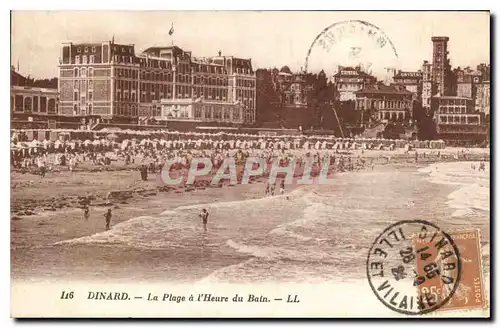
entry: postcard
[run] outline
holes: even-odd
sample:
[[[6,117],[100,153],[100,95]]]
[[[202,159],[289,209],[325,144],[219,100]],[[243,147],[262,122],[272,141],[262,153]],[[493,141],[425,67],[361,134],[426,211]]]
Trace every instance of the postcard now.
[[[406,318],[490,318],[490,173],[490,13],[486,11],[341,11],[11,11],[10,169],[11,211],[11,317],[20,318]]]

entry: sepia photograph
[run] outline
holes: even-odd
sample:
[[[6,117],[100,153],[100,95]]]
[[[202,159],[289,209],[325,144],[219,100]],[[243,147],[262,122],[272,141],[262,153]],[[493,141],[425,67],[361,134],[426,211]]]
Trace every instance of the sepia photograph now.
[[[490,98],[490,11],[31,11],[15,10],[11,11],[10,56],[10,232],[11,316],[15,318],[66,317],[201,318],[490,318],[490,174]]]

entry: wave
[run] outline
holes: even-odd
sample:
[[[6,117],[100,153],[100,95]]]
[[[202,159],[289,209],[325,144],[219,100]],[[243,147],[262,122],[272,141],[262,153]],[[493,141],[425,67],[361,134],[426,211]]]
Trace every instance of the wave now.
[[[419,169],[419,172],[429,174],[428,178],[430,182],[438,184],[455,185],[460,186],[459,188],[448,195],[448,206],[456,211],[451,216],[460,217],[474,215],[484,216],[490,214],[490,179],[489,172],[490,168],[489,163],[486,163],[486,172],[471,168],[471,162],[454,162],[452,163],[444,163],[432,164],[427,167]]]
[[[78,238],[61,241],[54,244],[55,246],[64,245],[90,244],[101,245],[120,245],[144,249],[150,249],[183,248],[202,244],[208,247],[212,246],[206,243],[206,237],[200,224],[197,211],[207,207],[212,217],[225,218],[229,215],[233,215],[242,209],[250,210],[254,208],[265,209],[272,205],[285,207],[290,200],[299,199],[304,195],[304,191],[299,188],[287,194],[288,198],[280,196],[223,202],[204,203],[177,207],[171,210],[167,210],[156,216],[139,216],[117,224],[109,230]],[[208,235],[211,240],[221,237],[218,233],[221,228],[217,228],[210,230]],[[224,242],[214,241],[213,246]],[[244,219],[243,215],[234,219]],[[210,225],[213,221],[209,218]]]
[[[328,264],[333,264],[336,262],[331,258],[331,254],[325,253],[317,250],[313,252],[301,251],[271,246],[267,246],[247,245],[238,243],[230,239],[226,243],[228,246],[241,253],[268,260],[283,260],[297,262],[310,262]]]

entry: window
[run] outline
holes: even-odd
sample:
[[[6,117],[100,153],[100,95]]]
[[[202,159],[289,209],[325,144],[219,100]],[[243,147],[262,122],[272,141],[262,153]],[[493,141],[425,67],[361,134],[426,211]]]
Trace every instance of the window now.
[[[199,107],[195,107],[195,112],[194,114],[195,118],[199,119],[200,117],[201,119],[201,108]]]
[[[218,107],[216,109],[215,107],[214,114],[214,119],[221,119],[221,109],[222,108]]]
[[[233,119],[238,120],[240,120],[241,119],[240,112],[239,108],[234,108],[233,111]]]
[[[79,89],[79,80],[74,80],[74,89]]]
[[[87,56],[85,55],[83,55],[83,62],[82,60],[83,64],[87,64]]]
[[[76,55],[78,56],[75,56],[75,64],[80,64],[80,56]]]
[[[88,76],[93,76],[93,68],[89,68],[88,71]]]
[[[78,101],[78,91],[75,91],[74,94],[73,100],[76,101]]]
[[[92,65],[95,61],[95,59],[94,55],[90,55],[90,62]]]
[[[82,77],[86,77],[87,75],[87,69],[86,68],[82,68],[81,71],[81,75]]]
[[[93,93],[94,92],[90,91],[88,93],[88,100],[89,102],[93,101]]]
[[[81,49],[79,46],[77,49],[78,54],[79,53],[81,53]]]
[[[93,89],[93,80],[88,80],[88,89]]]
[[[85,53],[89,52],[88,51],[88,47],[85,47],[84,50]]]

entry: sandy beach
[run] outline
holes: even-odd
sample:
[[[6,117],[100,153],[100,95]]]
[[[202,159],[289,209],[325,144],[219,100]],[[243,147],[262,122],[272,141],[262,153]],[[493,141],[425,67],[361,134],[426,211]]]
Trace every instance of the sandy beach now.
[[[354,242],[349,235],[354,231],[373,231],[398,219],[402,219],[414,214],[433,218],[446,227],[453,227],[450,221],[438,218],[449,216],[445,200],[455,187],[430,184],[422,177],[416,178],[417,170],[437,161],[437,156],[428,155],[415,163],[414,156],[400,151],[388,152],[352,152],[353,157],[373,158],[376,166],[359,171],[338,173],[333,186],[301,186],[287,189],[288,198],[277,196],[264,198],[265,178],[260,178],[247,185],[201,187],[187,192],[182,186],[165,188],[156,174],[151,174],[148,181],[141,181],[139,172],[133,167],[125,169],[119,163],[107,170],[101,171],[82,166],[75,172],[63,171],[49,172],[45,178],[29,173],[11,172],[11,199],[11,253],[12,277],[17,280],[46,279],[110,279],[114,281],[128,280],[131,275],[134,279],[188,281],[205,279],[249,281],[263,279],[319,281],[330,275],[336,276],[349,267],[362,267],[355,256],[372,237]],[[343,235],[324,223],[316,226],[317,221],[322,215],[322,211],[335,215],[341,214],[342,220],[355,220],[347,223],[349,234]],[[204,205],[211,210],[210,230],[207,235],[202,235],[198,212]],[[287,274],[280,272],[279,265],[263,276],[258,264],[263,261],[286,262]],[[89,221],[83,218],[80,202],[83,197],[92,199]],[[343,249],[341,266],[337,261],[329,261],[328,249],[332,246],[336,253],[342,244]],[[109,200],[107,194],[116,190],[132,192],[130,198]],[[113,210],[112,229],[106,233],[103,213],[109,208]],[[479,222],[484,240],[489,240],[488,220]],[[377,208],[363,209],[363,200],[377,198]],[[457,149],[442,151],[450,156],[445,159],[453,163]],[[330,193],[339,209],[329,208],[331,202],[323,203]],[[478,160],[490,155],[485,150],[474,153]],[[409,200],[415,200],[418,210],[405,206]],[[372,222],[362,223],[376,212],[379,216]],[[396,200],[398,205],[393,209],[383,207]],[[310,260],[321,266],[316,272]],[[295,259],[295,247],[298,253],[307,252]],[[240,270],[245,270],[244,274],[234,276]],[[307,221],[306,227],[301,227],[303,219]],[[310,274],[297,274],[307,269]],[[336,235],[323,235],[330,231]],[[309,260],[303,263],[303,255]]]

